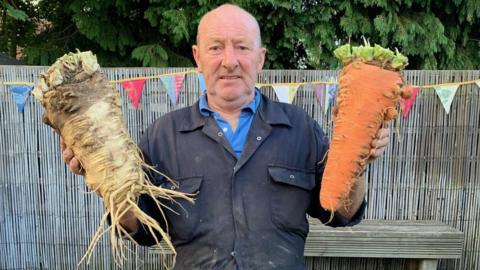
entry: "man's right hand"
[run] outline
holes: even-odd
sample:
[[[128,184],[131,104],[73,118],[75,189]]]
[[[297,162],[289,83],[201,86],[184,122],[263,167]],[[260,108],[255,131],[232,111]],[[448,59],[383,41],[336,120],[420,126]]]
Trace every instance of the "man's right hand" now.
[[[71,171],[75,174],[85,176],[85,171],[78,160],[75,157],[73,150],[67,146],[62,137],[60,140],[60,146],[62,150],[63,159],[68,166]],[[138,230],[139,224],[138,220],[132,211],[128,211],[121,217],[120,223],[128,233],[134,232]],[[111,211],[116,211],[115,206]],[[101,197],[104,197],[100,194],[97,194]]]
[[[85,176],[85,171],[82,167],[80,163],[75,157],[73,150],[66,145],[62,137],[60,140],[60,146],[62,150],[63,158],[63,159],[68,166],[71,171],[76,174],[79,175]]]

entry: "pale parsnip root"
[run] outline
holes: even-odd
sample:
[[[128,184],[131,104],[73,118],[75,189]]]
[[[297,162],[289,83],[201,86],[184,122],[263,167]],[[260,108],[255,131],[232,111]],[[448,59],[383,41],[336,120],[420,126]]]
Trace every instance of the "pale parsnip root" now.
[[[167,232],[163,230],[158,222],[143,212],[137,205],[138,198],[143,194],[147,194],[154,198],[162,214],[162,209],[171,209],[160,202],[167,200],[182,199],[193,202],[192,195],[179,192],[155,186],[148,180],[145,170],[161,174],[152,167],[145,163],[137,146],[130,137],[124,124],[121,109],[119,93],[108,81],[104,75],[100,73],[96,58],[91,52],[69,53],[56,61],[41,78],[33,93],[36,98],[40,100],[45,110],[42,120],[61,135],[66,145],[72,149],[85,171],[86,184],[101,196],[105,205],[105,212],[101,219],[100,224],[85,254],[81,259],[79,263],[85,260],[89,261],[95,246],[104,233],[110,231],[112,253],[117,263],[121,264],[125,257],[125,244],[121,234],[129,238],[128,234],[119,222],[126,211],[132,211],[141,223],[155,236],[155,232],[159,233],[175,254],[174,248],[168,237]],[[110,215],[111,226],[107,221]],[[161,239],[156,239],[158,246]],[[169,181],[173,181],[164,175]]]

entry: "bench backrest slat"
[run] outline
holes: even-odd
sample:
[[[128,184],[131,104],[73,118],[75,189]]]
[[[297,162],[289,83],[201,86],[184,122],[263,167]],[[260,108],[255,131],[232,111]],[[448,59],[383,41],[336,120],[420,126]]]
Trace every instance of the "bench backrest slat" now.
[[[452,227],[436,221],[397,221],[375,220],[365,220],[353,227],[332,228],[324,225],[319,222],[314,220],[310,220],[310,231],[306,241],[305,252],[305,256],[322,257],[354,257],[387,258],[460,258],[462,253],[463,241],[463,233]]]

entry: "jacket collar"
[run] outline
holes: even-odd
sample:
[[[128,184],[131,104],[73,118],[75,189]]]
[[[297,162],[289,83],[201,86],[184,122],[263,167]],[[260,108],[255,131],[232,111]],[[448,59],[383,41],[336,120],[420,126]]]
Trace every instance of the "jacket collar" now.
[[[262,93],[261,104],[260,102],[259,112],[260,116],[267,124],[274,125],[284,125],[292,127],[291,123],[285,111],[285,106],[278,102],[273,101],[264,95]]]

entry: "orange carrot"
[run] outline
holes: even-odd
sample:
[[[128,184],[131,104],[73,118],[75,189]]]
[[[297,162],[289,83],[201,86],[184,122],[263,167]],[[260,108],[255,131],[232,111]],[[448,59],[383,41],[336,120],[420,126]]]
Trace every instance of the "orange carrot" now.
[[[394,119],[397,115],[397,107],[400,99],[408,97],[408,92],[403,90],[403,80],[399,69],[406,65],[407,59],[397,51],[397,55],[390,51],[377,46],[373,47],[366,43],[366,46],[352,47],[345,45],[336,50],[335,55],[343,60],[344,66],[339,79],[339,89],[333,122],[333,132],[325,170],[323,175],[320,196],[320,204],[325,209],[334,212],[344,205],[349,205],[348,196],[356,181],[362,173],[370,154],[372,142],[384,122]]]

